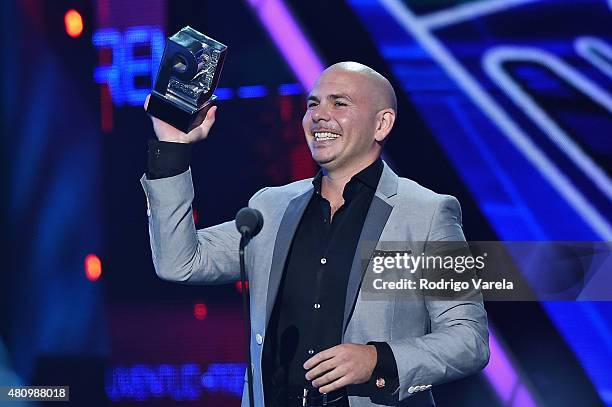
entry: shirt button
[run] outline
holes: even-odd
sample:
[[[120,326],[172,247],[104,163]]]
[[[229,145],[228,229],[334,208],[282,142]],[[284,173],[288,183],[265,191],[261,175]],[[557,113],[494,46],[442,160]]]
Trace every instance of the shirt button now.
[[[313,355],[314,354],[314,350],[313,349],[309,349],[308,352],[308,354]]]
[[[314,306],[315,309],[320,309],[321,305],[319,303],[315,303]]]
[[[327,259],[325,258],[321,258],[320,262],[323,266],[324,265],[327,263]]]
[[[255,338],[258,345],[261,345],[263,342],[263,338],[261,334],[256,334],[256,338]]]

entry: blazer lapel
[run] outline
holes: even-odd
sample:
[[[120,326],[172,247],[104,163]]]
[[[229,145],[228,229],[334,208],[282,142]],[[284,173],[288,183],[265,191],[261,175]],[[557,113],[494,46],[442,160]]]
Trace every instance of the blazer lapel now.
[[[266,306],[266,326],[267,326],[276,298],[289,249],[292,242],[296,229],[308,203],[312,196],[314,188],[312,188],[292,199],[289,203],[281,221],[274,245],[271,267],[269,276]]]
[[[376,192],[369,209],[360,236],[357,249],[354,256],[350,272],[347,288],[344,312],[343,332],[344,334],[353,311],[367,264],[363,259],[370,259],[377,244],[393,208],[392,204],[388,199],[397,194],[398,177],[384,162],[384,168]]]

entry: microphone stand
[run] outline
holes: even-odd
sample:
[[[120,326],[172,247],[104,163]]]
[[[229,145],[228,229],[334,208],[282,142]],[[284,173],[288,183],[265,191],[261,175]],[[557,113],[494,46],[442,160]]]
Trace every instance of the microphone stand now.
[[[249,393],[249,406],[254,407],[253,382],[252,361],[250,345],[251,340],[250,313],[250,302],[249,295],[246,283],[246,271],[244,255],[244,250],[250,239],[249,234],[243,231],[239,246],[240,270],[242,293],[243,312],[246,343],[247,365],[248,395]]]

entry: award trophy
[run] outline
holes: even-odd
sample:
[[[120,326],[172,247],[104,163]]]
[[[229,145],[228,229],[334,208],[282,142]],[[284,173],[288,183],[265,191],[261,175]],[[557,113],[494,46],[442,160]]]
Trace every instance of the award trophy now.
[[[202,123],[212,103],[217,97],[212,94],[216,88],[227,50],[226,46],[187,26],[167,39],[155,84],[147,108],[147,112],[186,133],[198,126]]]

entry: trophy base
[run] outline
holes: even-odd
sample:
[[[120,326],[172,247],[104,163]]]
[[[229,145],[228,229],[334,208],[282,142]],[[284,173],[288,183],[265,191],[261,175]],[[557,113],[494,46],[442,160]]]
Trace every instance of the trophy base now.
[[[212,106],[212,102],[217,98],[214,95],[203,105],[196,109],[183,104],[179,104],[173,101],[168,98],[153,91],[150,96],[149,103],[146,110],[149,114],[161,120],[186,133],[199,126],[204,120],[208,111]]]

